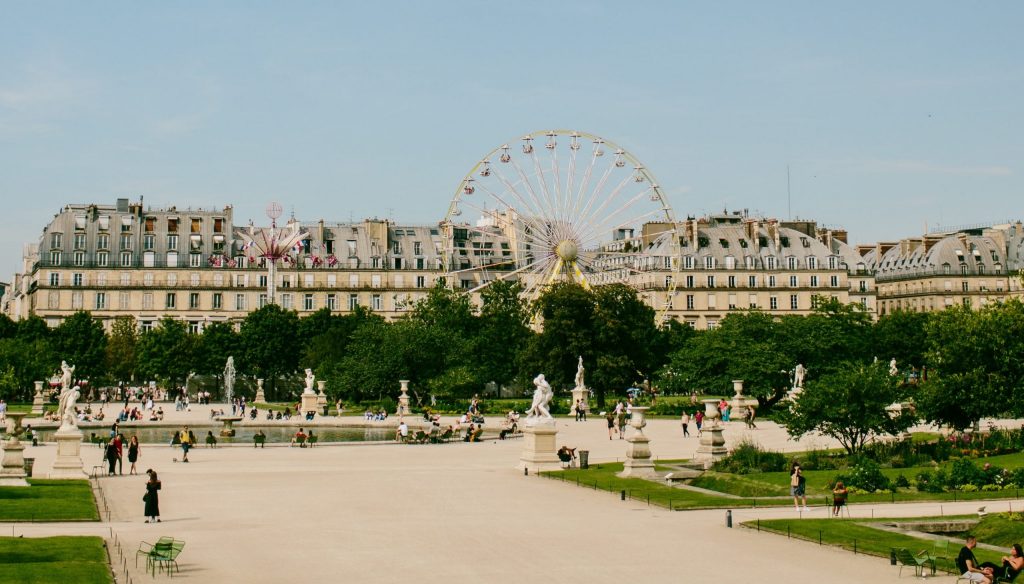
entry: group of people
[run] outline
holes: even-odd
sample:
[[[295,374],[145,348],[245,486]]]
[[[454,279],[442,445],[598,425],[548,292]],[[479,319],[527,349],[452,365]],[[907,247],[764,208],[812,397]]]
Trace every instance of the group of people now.
[[[978,563],[973,551],[977,544],[977,538],[973,535],[967,535],[963,546],[955,560],[957,571],[961,574],[961,578],[979,584],[991,584],[998,579],[1005,580],[1012,580],[1024,567],[1024,551],[1019,543],[1013,544],[1009,556],[1001,556],[1001,566],[991,562]]]
[[[104,454],[104,459],[107,463],[108,467],[108,476],[123,475],[123,458],[126,449],[127,451],[128,460],[130,464],[129,475],[137,474],[136,469],[136,464],[140,456],[141,451],[139,442],[136,435],[132,435],[130,439],[126,442],[124,434],[118,431],[116,423],[111,430],[111,439],[106,443]]]
[[[384,421],[388,418],[388,414],[383,408],[377,410],[367,409],[364,413],[364,420],[369,421]]]

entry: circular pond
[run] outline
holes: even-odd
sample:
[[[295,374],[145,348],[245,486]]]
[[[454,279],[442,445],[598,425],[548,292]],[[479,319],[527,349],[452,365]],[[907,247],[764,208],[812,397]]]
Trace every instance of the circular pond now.
[[[190,426],[200,446],[204,445],[207,433],[212,431],[219,444],[252,444],[254,435],[261,429],[265,435],[267,443],[290,443],[300,426],[235,426],[236,433],[235,437],[224,437],[219,435],[221,425],[216,426]],[[392,440],[396,431],[392,428],[355,428],[330,427],[312,429],[320,443],[329,442],[359,442]],[[179,431],[181,427],[123,427],[121,431],[127,439],[136,434],[141,444],[170,444],[175,432]],[[107,437],[109,429],[82,429],[86,442],[94,434],[99,437]],[[41,442],[54,442],[54,430],[38,430],[37,434]],[[309,427],[304,427],[308,433]]]

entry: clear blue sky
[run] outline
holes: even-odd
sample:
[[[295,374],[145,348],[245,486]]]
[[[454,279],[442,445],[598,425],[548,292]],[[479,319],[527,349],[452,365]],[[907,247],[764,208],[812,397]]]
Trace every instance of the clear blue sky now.
[[[277,199],[303,220],[384,217],[417,224],[440,221],[462,176],[489,150],[532,130],[570,127],[607,137],[634,153],[657,176],[678,216],[741,208],[786,217],[786,166],[791,166],[793,215],[847,228],[854,243],[911,236],[929,227],[1024,217],[1021,159],[1024,154],[1024,4],[1017,2],[533,2],[19,2],[2,0],[0,8],[0,189],[6,216],[0,236],[0,279],[7,280],[20,263],[22,243],[35,239],[54,213],[68,202],[112,203],[120,196],[158,206],[236,206],[236,221],[261,220],[266,202]]]

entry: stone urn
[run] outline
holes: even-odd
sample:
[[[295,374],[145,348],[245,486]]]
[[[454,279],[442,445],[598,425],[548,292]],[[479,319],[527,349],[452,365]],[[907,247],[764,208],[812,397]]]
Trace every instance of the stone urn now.
[[[641,406],[633,406],[630,410],[631,414],[630,419],[630,425],[638,431],[641,431],[646,425],[646,413],[649,409],[649,407]]]
[[[0,486],[30,486],[25,479],[26,475],[24,469],[25,463],[23,452],[25,447],[20,442],[19,437],[22,432],[21,421],[27,414],[19,412],[8,412],[6,416],[9,439],[4,443],[2,459],[0,463]]]
[[[649,438],[643,433],[643,429],[646,425],[646,413],[649,408],[642,406],[633,406],[631,409],[630,424],[635,430],[627,440],[627,447],[626,458],[623,471],[617,475],[621,477],[629,477],[650,478],[656,476],[655,470],[649,443]]]

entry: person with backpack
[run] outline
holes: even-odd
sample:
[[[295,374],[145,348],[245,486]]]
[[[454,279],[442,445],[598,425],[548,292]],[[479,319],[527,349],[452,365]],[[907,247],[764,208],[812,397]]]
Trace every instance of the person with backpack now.
[[[791,495],[793,496],[795,508],[799,513],[800,509],[799,501],[802,497],[804,511],[808,510],[805,491],[806,487],[806,482],[800,466],[798,462],[794,462],[791,471]]]

